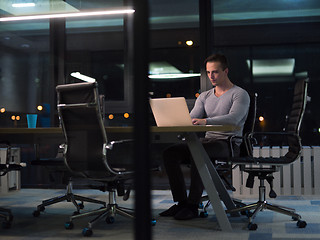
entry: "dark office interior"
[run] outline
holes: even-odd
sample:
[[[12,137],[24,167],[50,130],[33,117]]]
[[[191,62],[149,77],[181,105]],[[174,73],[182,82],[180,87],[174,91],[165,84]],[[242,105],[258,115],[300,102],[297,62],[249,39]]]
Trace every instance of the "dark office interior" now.
[[[203,60],[212,53],[223,53],[229,58],[229,77],[236,84],[251,92],[257,92],[257,119],[254,131],[281,131],[285,129],[292,99],[294,83],[301,78],[309,78],[308,102],[300,133],[302,146],[318,146],[320,141],[320,113],[318,105],[320,98],[317,92],[320,87],[320,2],[316,0],[272,0],[266,1],[240,0],[175,0],[149,0],[149,23],[148,36],[149,78],[145,79],[150,97],[185,97],[190,111],[198,94],[211,88],[204,74]],[[133,81],[132,45],[133,39],[132,15],[116,15],[18,21],[0,21],[0,128],[27,128],[26,114],[38,113],[37,127],[58,127],[59,123],[56,102],[55,86],[62,84],[82,82],[72,74],[77,72],[95,79],[99,87],[99,93],[104,95],[105,122],[106,126],[133,126],[136,115],[134,107],[134,90],[139,83]],[[97,11],[131,6],[132,2],[128,0],[33,0],[20,2],[34,2],[36,7],[14,8],[11,4],[19,1],[0,1],[0,19],[14,16],[50,14],[65,12]],[[39,167],[29,168],[21,170],[21,180],[22,188],[64,188],[66,179],[57,174],[50,174]],[[21,160],[28,163],[36,158],[33,145],[16,145],[21,148]],[[40,157],[52,157],[56,155],[58,146],[44,143],[39,146]],[[162,173],[157,173],[152,182],[154,190],[168,188],[166,176]],[[153,161],[161,165],[161,150],[168,145],[158,145],[151,148]],[[150,110],[149,117],[150,125],[156,125]],[[172,79],[168,74],[175,75]]]
[[[200,15],[205,14],[196,1],[149,1],[149,20],[150,30],[149,72],[159,76],[145,81],[150,81],[149,87],[153,97],[182,96],[186,98],[191,110],[197,93],[210,88],[205,79],[201,80],[200,76],[175,78],[160,78],[163,73],[201,73],[203,58],[214,52],[221,52],[228,56],[230,67],[229,76],[234,83],[252,92],[258,92],[258,105],[257,116],[263,116],[265,121],[256,123],[256,131],[277,131],[285,128],[286,119],[289,109],[294,80],[308,76],[311,86],[308,94],[310,98],[302,126],[301,134],[303,146],[319,145],[319,124],[320,118],[317,106],[319,100],[316,92],[319,85],[319,67],[318,69],[320,42],[318,1],[272,1],[267,4],[249,1],[239,3],[235,1],[211,1],[212,13],[210,30],[200,25]],[[129,73],[130,64],[127,51],[130,46],[130,18],[125,19],[121,16],[108,16],[106,17],[89,17],[85,22],[81,19],[66,19],[65,24],[58,21],[55,25],[47,20],[16,22],[1,22],[0,90],[1,108],[6,110],[0,114],[0,127],[26,127],[26,113],[39,113],[39,127],[58,126],[55,98],[54,85],[82,81],[70,76],[75,71],[96,79],[99,85],[99,92],[105,95],[106,123],[111,126],[132,126],[135,114],[133,110],[133,83]],[[80,1],[63,1],[68,7],[84,11],[123,6],[122,1]],[[11,16],[12,9],[3,2],[0,17]],[[208,47],[201,46],[201,38],[204,33],[200,31],[210,31]],[[58,53],[58,63],[53,63],[52,55]],[[45,6],[41,6],[38,14],[46,10]],[[191,46],[186,45],[187,40],[194,41]],[[153,117],[150,112],[150,123],[154,124]],[[20,116],[19,120],[12,120],[12,116]],[[37,108],[38,104],[44,107],[40,112]],[[51,70],[59,68],[58,73]],[[124,118],[124,113],[130,114]]]

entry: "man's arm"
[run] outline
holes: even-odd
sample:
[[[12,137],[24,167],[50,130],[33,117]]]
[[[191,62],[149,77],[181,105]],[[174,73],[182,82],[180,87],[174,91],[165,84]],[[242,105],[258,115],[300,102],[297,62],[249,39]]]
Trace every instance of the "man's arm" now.
[[[239,124],[247,114],[248,112],[250,102],[250,98],[247,92],[243,90],[244,91],[238,92],[240,93],[235,94],[232,105],[230,109],[228,114],[206,118],[206,124],[211,125],[218,124],[222,124],[239,125]]]

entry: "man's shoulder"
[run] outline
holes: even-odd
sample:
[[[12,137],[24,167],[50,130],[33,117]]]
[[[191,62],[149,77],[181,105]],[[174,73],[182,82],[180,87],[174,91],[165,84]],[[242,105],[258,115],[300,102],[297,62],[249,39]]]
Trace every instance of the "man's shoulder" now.
[[[243,88],[237,85],[233,85],[235,86],[232,88],[234,92],[242,94],[248,95],[248,92]]]
[[[237,85],[234,85],[233,90],[238,91],[247,91],[245,89]]]
[[[199,97],[203,98],[207,98],[208,97],[214,93],[214,88],[210,89],[201,93],[199,96]]]

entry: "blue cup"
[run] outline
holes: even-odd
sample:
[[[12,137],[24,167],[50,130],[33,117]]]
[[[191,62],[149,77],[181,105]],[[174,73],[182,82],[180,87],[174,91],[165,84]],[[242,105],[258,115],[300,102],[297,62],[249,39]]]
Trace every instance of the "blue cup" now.
[[[36,128],[37,120],[37,114],[27,114],[27,118],[28,128]]]

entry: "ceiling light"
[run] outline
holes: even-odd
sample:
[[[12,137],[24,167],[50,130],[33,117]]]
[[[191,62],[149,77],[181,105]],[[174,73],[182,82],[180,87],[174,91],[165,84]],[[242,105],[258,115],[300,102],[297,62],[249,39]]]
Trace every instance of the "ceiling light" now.
[[[79,72],[74,72],[70,74],[71,76],[86,82],[93,82],[97,81],[95,79],[82,74]]]
[[[270,59],[252,60],[252,64],[253,64],[252,68],[252,72],[253,76],[257,77],[272,76],[289,76],[293,74],[294,67],[295,63],[295,59],[293,58],[289,58],[285,59]],[[250,60],[247,60],[247,63],[250,70]]]
[[[0,22],[13,21],[35,20],[39,19],[43,19],[62,18],[81,17],[92,16],[113,15],[126,14],[131,14],[135,12],[135,10],[131,9],[123,9],[121,10],[109,10],[105,11],[85,12],[65,13],[52,14],[36,15],[23,16],[9,17],[4,17],[0,18]]]
[[[149,65],[149,78],[152,79],[172,79],[185,78],[196,77],[200,76],[200,73],[184,73],[172,65],[167,62],[151,62]]]
[[[16,3],[12,4],[12,7],[17,7],[15,8],[24,7],[35,7],[35,3]]]
[[[200,76],[200,73],[181,73],[179,74],[163,74],[153,75],[149,75],[149,78],[152,79],[170,79],[185,78],[196,77]]]

